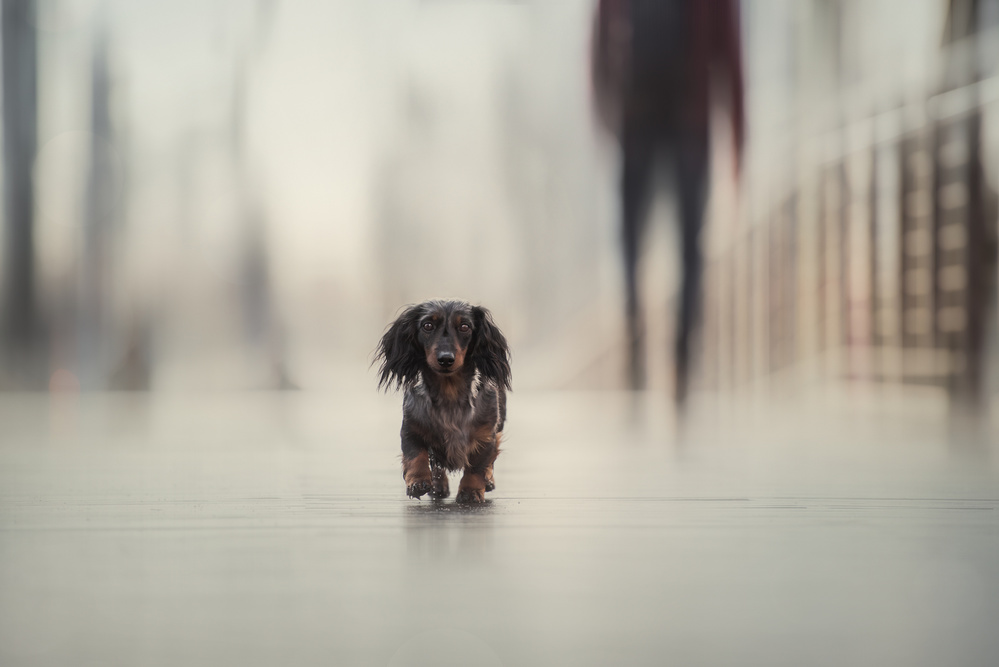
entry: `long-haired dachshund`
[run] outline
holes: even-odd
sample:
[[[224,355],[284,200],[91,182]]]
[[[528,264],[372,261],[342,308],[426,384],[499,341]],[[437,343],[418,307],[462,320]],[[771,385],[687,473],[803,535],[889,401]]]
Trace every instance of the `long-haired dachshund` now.
[[[394,386],[405,389],[401,435],[403,473],[408,495],[417,498],[429,493],[432,498],[441,499],[449,496],[448,471],[464,470],[456,497],[458,503],[484,502],[484,493],[494,489],[493,470],[506,417],[506,391],[512,387],[508,344],[488,310],[459,301],[435,300],[407,307],[381,338],[375,360],[380,361],[379,388]]]

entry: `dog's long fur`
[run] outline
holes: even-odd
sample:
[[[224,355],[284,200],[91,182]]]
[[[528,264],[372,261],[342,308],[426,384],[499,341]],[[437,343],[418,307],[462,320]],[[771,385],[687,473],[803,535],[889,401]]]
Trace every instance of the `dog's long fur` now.
[[[401,430],[403,470],[408,495],[418,498],[428,493],[435,498],[446,498],[449,494],[447,471],[465,470],[455,499],[459,502],[483,502],[485,492],[494,489],[493,470],[506,417],[506,391],[512,387],[508,344],[487,309],[458,301],[435,300],[407,307],[381,338],[375,360],[379,362],[379,388],[404,388],[403,422]]]

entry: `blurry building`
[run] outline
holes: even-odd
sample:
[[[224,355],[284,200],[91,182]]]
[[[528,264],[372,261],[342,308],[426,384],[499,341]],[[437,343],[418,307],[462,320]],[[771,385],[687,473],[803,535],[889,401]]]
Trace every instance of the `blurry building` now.
[[[994,61],[980,56],[995,49],[994,2],[911,3],[875,2],[748,3],[744,4],[750,64],[750,155],[741,211],[714,228],[703,380],[711,387],[748,388],[783,377],[798,383],[887,382],[946,387],[953,395],[978,400],[986,390],[986,343],[995,336],[991,315],[995,310],[995,173],[987,169],[990,148],[983,123],[994,94]]]

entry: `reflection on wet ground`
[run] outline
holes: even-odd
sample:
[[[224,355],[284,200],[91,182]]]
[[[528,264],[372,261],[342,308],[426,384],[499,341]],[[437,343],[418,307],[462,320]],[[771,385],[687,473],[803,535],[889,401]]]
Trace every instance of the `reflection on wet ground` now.
[[[993,440],[955,444],[945,405],[931,395],[821,397],[765,409],[717,405],[699,410],[680,432],[660,395],[517,393],[511,400],[507,445],[497,464],[497,489],[481,508],[405,498],[398,466],[398,398],[304,394],[145,397],[101,395],[72,399],[0,395],[0,665],[126,664],[521,665],[700,664],[723,665],[978,665],[994,663],[999,653],[999,489]]]

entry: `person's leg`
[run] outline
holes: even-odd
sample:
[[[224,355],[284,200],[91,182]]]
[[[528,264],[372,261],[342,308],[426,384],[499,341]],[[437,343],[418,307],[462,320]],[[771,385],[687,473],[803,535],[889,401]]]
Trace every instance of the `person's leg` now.
[[[682,404],[685,400],[689,382],[691,336],[699,315],[701,294],[702,255],[700,245],[700,236],[706,204],[709,149],[708,137],[705,132],[687,132],[679,132],[671,144],[674,160],[679,205],[682,269],[682,282],[675,338],[675,395],[677,402]]]
[[[649,197],[649,185],[654,164],[655,147],[653,132],[634,124],[626,123],[622,133],[621,147],[622,153],[621,194],[622,216],[622,244],[625,279],[629,385],[633,389],[642,389],[645,383],[643,344],[643,331],[637,281],[638,264],[647,216]]]

